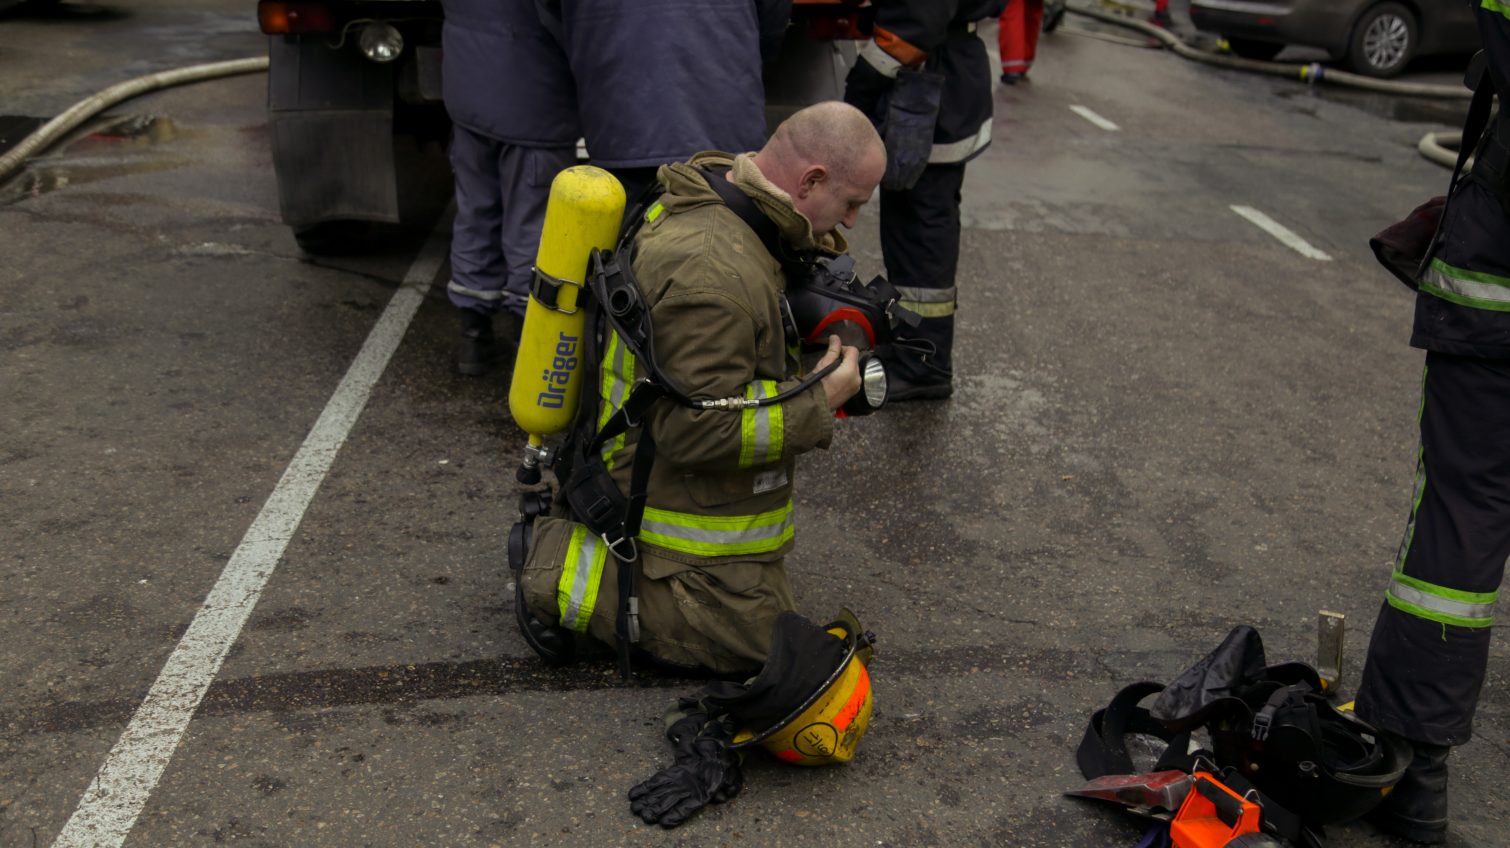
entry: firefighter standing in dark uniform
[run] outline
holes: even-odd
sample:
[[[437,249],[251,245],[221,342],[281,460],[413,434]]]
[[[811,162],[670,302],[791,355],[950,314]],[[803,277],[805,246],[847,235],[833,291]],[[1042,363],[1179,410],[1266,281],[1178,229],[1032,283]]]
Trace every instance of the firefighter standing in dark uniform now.
[[[574,87],[564,53],[540,22],[531,0],[442,0],[444,12],[442,74],[444,103],[453,123],[450,157],[455,177],[456,210],[451,253],[452,276],[446,291],[462,318],[462,337],[456,360],[459,373],[475,376],[485,374],[508,355],[520,332],[550,184],[557,172],[573,164],[579,130]],[[501,314],[508,324],[503,341],[495,337],[494,317]]]
[[[874,32],[847,79],[845,99],[868,114],[886,139],[890,161],[880,200],[880,236],[887,275],[903,295],[902,304],[925,318],[910,337],[930,344],[899,347],[886,354],[890,384],[889,401],[943,398],[952,394],[955,285],[961,231],[960,202],[966,162],[981,152],[991,141],[992,69],[985,45],[975,32],[977,22],[1000,16],[1006,0],[875,0]],[[927,96],[912,96],[941,76],[942,89],[934,93],[936,116],[931,123],[917,118],[926,111]]]
[[[1418,287],[1412,345],[1427,350],[1420,415],[1421,440],[1412,510],[1370,646],[1356,707],[1359,715],[1383,729],[1412,741],[1416,754],[1404,778],[1371,818],[1383,830],[1423,843],[1442,843],[1447,827],[1447,760],[1451,747],[1469,740],[1474,711],[1486,674],[1494,607],[1510,550],[1510,177],[1510,118],[1503,111],[1485,134],[1470,174],[1452,187],[1433,249],[1416,281]],[[1500,0],[1473,0],[1487,60],[1480,86],[1492,84],[1501,99],[1510,88],[1510,4]]]

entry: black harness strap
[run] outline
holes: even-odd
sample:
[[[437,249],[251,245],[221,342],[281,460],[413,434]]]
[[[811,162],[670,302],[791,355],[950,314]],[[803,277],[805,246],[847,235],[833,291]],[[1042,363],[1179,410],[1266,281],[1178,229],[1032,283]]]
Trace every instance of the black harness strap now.
[[[764,213],[759,208],[747,194],[732,183],[726,176],[729,172],[729,168],[706,169],[697,169],[709,186],[732,212],[755,233],[771,256],[784,263],[785,252],[777,224]]]
[[[1154,770],[1178,769],[1189,772],[1194,760],[1188,752],[1190,736],[1189,732],[1173,733],[1165,725],[1151,717],[1147,709],[1138,706],[1139,702],[1165,689],[1163,684],[1146,681],[1132,684],[1120,690],[1107,707],[1094,713],[1076,754],[1077,763],[1087,780],[1107,775],[1136,773],[1125,737],[1129,734],[1149,735],[1163,740],[1167,745]]]

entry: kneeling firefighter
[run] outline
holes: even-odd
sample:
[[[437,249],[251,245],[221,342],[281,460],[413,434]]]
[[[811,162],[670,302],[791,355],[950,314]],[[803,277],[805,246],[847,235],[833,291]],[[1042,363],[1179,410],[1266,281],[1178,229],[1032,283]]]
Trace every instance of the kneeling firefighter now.
[[[593,643],[617,648],[625,675],[631,659],[663,668],[740,679],[757,672],[768,657],[776,618],[796,605],[782,562],[794,539],[792,488],[795,455],[830,443],[836,409],[861,410],[884,401],[884,372],[872,357],[861,370],[861,352],[832,335],[813,372],[801,376],[800,343],[846,323],[867,328],[867,340],[882,341],[907,315],[884,280],[858,285],[842,259],[846,246],[836,227],[852,224],[886,168],[884,148],[868,120],[855,109],[834,101],[802,110],[778,128],[761,152],[736,156],[712,152],[660,169],[661,194],[631,221],[617,251],[595,251],[586,281],[587,331],[549,335],[544,367],[532,368],[524,351],[510,395],[517,420],[529,400],[554,392],[570,403],[571,387],[553,388],[580,362],[588,373],[577,383],[587,395],[561,448],[547,453],[536,433],[527,464],[545,461],[561,484],[559,494],[528,493],[510,544],[521,632],[547,662],[564,664]],[[540,272],[525,328],[527,348],[537,312],[552,319],[580,311],[581,284],[566,278],[577,270],[544,267],[553,234],[548,219]],[[520,390],[532,380],[547,391]]]

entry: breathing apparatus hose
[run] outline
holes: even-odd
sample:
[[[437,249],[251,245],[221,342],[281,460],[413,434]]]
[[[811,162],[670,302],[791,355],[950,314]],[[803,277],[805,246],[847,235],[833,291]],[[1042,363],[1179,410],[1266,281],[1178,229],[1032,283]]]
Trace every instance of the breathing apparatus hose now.
[[[743,409],[768,406],[778,404],[797,396],[838,369],[843,362],[842,357],[802,379],[798,384],[787,390],[772,396],[753,399],[736,397],[713,399],[693,399],[692,404],[699,409]]]
[[[78,102],[22,140],[16,147],[0,157],[0,180],[7,178],[29,157],[54,143],[102,111],[121,102],[155,90],[218,78],[267,71],[268,61],[266,56],[197,65],[150,74],[114,85]]]
[[[1219,54],[1192,46],[1173,33],[1143,21],[1079,5],[1068,5],[1066,11],[1151,36],[1183,58],[1216,66],[1295,79],[1311,84],[1327,82],[1348,87],[1390,94],[1469,100],[1473,93],[1464,87],[1421,83],[1412,83],[1383,80],[1325,67],[1318,63],[1292,64],[1253,60]]]

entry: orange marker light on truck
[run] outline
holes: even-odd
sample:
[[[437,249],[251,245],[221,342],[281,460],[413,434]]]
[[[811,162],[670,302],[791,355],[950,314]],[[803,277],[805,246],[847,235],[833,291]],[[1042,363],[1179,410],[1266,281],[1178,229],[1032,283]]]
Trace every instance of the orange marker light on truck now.
[[[266,34],[330,33],[335,31],[335,20],[330,8],[320,3],[298,2],[274,2],[270,0],[262,0],[258,4],[258,15],[261,31]]]

